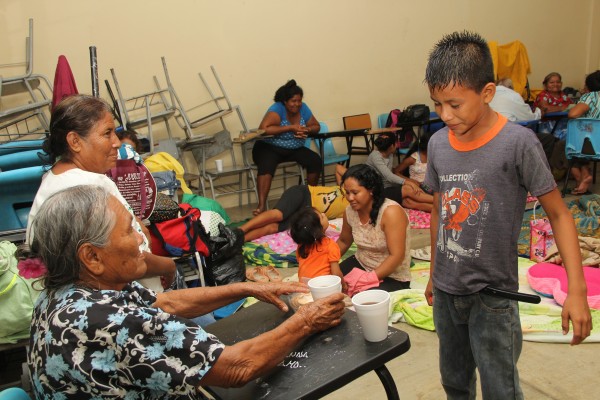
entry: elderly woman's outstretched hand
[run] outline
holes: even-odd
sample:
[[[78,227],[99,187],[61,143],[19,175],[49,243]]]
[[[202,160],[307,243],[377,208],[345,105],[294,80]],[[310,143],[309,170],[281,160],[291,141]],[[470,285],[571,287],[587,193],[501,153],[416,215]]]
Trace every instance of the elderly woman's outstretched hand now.
[[[277,283],[251,283],[251,291],[253,296],[262,301],[273,304],[286,313],[288,310],[288,306],[280,298],[281,295],[285,295],[293,293],[309,293],[308,285],[298,282],[279,282]]]
[[[339,325],[345,310],[344,297],[343,293],[337,293],[302,306],[297,310],[296,315],[300,315],[304,320],[306,326],[310,328],[311,334]]]

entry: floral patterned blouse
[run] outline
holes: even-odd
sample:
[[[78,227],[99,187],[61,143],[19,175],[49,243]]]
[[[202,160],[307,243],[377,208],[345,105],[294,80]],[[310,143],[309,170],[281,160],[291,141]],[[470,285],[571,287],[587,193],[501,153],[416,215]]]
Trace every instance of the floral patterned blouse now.
[[[134,282],[121,291],[103,290],[93,290],[73,285],[51,292],[43,291],[36,304],[32,323],[28,362],[36,398],[77,399],[121,398],[126,399],[203,398],[197,390],[200,380],[212,367],[222,352],[224,345],[192,321],[172,315],[152,306],[156,300],[155,293]]]
[[[560,107],[566,106],[572,103],[572,99],[567,96],[567,95],[562,92],[560,96],[556,96],[545,90],[544,90],[539,93],[534,102],[534,106],[540,108],[541,102],[543,101],[550,105],[555,106],[562,106]]]

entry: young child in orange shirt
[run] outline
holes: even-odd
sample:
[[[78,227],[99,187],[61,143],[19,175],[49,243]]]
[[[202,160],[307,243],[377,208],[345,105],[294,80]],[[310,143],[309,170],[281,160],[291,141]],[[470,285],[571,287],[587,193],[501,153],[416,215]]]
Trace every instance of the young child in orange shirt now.
[[[343,279],[343,275],[339,266],[340,250],[336,242],[325,235],[325,231],[329,225],[326,215],[313,208],[306,207],[296,213],[290,225],[290,234],[293,240],[298,244],[297,257],[299,265],[298,276],[300,281],[323,275],[336,275]]]

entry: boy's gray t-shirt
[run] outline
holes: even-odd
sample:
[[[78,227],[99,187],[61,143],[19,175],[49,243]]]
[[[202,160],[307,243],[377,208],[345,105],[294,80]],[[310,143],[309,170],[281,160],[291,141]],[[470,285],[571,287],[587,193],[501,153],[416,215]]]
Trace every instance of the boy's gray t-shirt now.
[[[428,146],[428,166],[424,183],[439,193],[439,218],[433,282],[436,287],[451,294],[462,295],[475,293],[489,285],[508,290],[518,290],[517,245],[528,191],[535,196],[546,194],[556,187],[540,142],[530,130],[507,121],[501,116],[494,127],[474,144],[458,142],[445,127],[433,135]]]

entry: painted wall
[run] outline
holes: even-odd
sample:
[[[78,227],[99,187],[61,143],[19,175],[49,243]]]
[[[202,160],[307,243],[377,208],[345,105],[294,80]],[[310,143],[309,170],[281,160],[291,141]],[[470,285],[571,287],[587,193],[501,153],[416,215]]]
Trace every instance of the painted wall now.
[[[163,0],[105,0],[101,2],[86,0],[1,0],[0,8],[0,64],[24,61],[24,45],[29,17],[34,19],[35,71],[53,78],[58,55],[64,54],[71,64],[80,92],[91,92],[89,45],[97,46],[101,95],[106,96],[103,80],[110,79],[109,68],[115,68],[125,95],[141,94],[153,87],[152,75],[162,76],[161,55],[166,57],[173,82],[184,104],[189,107],[208,99],[196,73],[210,74],[210,64],[215,66],[231,98],[240,105],[251,128],[258,125],[277,88],[290,78],[295,78],[305,91],[305,99],[319,120],[325,121],[331,129],[342,128],[342,116],[369,112],[375,124],[377,114],[414,103],[430,103],[427,88],[422,84],[428,51],[443,34],[462,29],[474,30],[501,44],[519,39],[527,46],[532,68],[530,79],[532,87],[541,87],[542,78],[550,71],[560,71],[566,86],[580,87],[587,71],[600,67],[600,32],[598,0],[527,0],[507,0],[501,3],[489,0],[410,1],[406,0],[304,0],[231,0],[227,1],[181,0],[168,2]],[[232,117],[231,132],[241,129]],[[3,68],[0,73],[7,76],[12,73]]]

